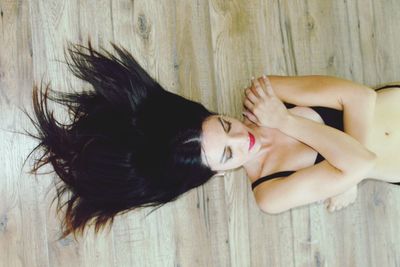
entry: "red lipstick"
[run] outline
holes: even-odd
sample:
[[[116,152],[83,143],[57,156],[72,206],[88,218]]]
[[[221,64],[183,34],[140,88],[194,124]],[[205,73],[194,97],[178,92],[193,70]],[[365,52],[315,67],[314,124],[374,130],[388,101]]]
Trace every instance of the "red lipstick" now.
[[[255,138],[249,131],[249,137],[250,141],[249,146],[249,150],[251,150],[255,143]]]

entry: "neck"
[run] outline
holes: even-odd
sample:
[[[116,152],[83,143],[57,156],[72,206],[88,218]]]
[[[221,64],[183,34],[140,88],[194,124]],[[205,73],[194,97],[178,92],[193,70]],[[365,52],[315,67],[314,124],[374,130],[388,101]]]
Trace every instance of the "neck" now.
[[[256,155],[255,154],[255,158],[265,158],[265,156],[271,153],[271,152],[276,146],[278,138],[278,131],[280,130],[264,127],[260,127],[256,126],[252,128],[252,129],[261,145],[260,149]]]

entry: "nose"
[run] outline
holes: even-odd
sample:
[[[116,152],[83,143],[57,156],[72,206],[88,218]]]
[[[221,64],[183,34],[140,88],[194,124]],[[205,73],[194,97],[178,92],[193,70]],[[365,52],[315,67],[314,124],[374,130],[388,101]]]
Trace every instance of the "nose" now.
[[[246,145],[250,142],[249,141],[248,133],[245,131],[241,132],[232,133],[230,136],[230,141],[231,145]]]

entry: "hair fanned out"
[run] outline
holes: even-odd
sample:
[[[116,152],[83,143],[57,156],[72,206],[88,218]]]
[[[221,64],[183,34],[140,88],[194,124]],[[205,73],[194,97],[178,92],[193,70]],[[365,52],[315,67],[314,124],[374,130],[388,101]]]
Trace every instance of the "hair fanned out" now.
[[[209,111],[202,105],[179,96],[163,89],[137,62],[128,51],[112,43],[118,57],[106,51],[103,53],[93,50],[89,40],[87,48],[81,45],[69,45],[66,64],[74,75],[91,84],[94,90],[77,92],[62,92],[52,90],[49,85],[39,88],[34,85],[32,94],[34,118],[24,111],[37,130],[37,134],[27,134],[39,140],[39,144],[32,151],[27,158],[35,151],[42,151],[40,157],[36,158],[30,173],[37,174],[38,169],[47,164],[51,164],[57,176],[56,185],[57,194],[53,201],[58,198],[57,212],[66,206],[61,239],[70,234],[83,233],[86,226],[93,220],[96,233],[108,223],[112,224],[115,215],[140,207],[159,206],[176,199],[181,194],[208,181],[215,173],[201,162],[201,125],[207,117],[215,113]],[[62,124],[55,119],[53,112],[48,107],[48,99],[68,108],[71,124]],[[63,196],[68,198],[62,202]]]

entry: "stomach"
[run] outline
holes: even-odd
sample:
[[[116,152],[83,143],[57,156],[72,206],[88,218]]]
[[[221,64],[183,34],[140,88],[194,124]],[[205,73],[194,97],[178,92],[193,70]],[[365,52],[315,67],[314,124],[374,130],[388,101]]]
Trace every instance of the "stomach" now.
[[[400,182],[400,104],[400,87],[395,88],[388,88],[377,91],[377,98],[371,130],[366,147],[372,151],[377,155],[378,159],[376,167],[370,174],[370,178],[382,180],[389,182]]]

